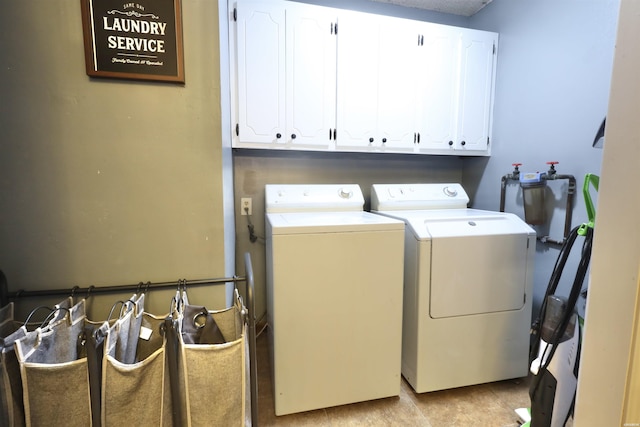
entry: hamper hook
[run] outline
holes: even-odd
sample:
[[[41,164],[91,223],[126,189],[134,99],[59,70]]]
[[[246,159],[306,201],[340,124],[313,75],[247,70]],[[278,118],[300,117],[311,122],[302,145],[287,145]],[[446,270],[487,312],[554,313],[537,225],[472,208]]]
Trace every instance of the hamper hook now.
[[[80,289],[80,287],[76,285],[71,289],[71,293],[70,296],[73,303],[75,304],[75,294],[78,289]]]
[[[38,306],[31,311],[27,317],[23,325],[26,326],[29,322],[30,321],[32,316],[38,311],[42,309],[46,309],[49,310],[49,315],[48,313],[47,318],[54,310],[54,309],[47,306]],[[46,322],[46,317],[45,320]]]
[[[66,311],[69,315],[71,318],[71,314],[69,309],[65,307],[56,307],[55,309],[51,309],[51,311],[40,325],[40,328],[43,328],[46,324],[52,320],[54,316],[57,311],[62,310]]]
[[[122,314],[122,307],[124,306],[125,302],[120,300],[117,300],[112,306],[109,313],[107,320],[107,322],[109,322],[114,311],[116,306],[119,304],[121,304],[121,308],[120,315]]]

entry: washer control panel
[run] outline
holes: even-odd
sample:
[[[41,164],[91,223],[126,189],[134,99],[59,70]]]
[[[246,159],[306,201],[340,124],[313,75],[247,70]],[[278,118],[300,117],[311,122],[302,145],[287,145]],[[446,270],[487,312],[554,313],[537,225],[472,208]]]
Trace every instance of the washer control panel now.
[[[290,185],[284,184],[270,184],[265,186],[265,204],[267,213],[284,212],[323,212],[362,211],[364,206],[364,198],[360,187],[356,184],[300,185],[294,184]]]
[[[371,209],[376,211],[397,210],[416,210],[439,209],[459,209],[466,208],[469,201],[467,194],[461,185],[457,183],[444,183],[440,184],[373,184],[371,192]]]

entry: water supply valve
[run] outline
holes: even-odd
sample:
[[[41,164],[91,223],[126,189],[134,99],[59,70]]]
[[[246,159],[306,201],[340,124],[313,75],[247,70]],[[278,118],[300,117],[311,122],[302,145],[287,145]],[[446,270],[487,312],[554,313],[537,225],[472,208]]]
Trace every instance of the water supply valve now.
[[[568,185],[566,202],[564,231],[562,240],[553,240],[546,236],[537,238],[546,243],[551,243],[562,245],[570,234],[574,195],[576,191],[576,183],[573,175],[563,174],[558,174],[555,166],[560,162],[556,161],[548,161],[549,169],[545,172],[521,172],[519,168],[523,164],[519,163],[512,163],[513,171],[502,176],[501,181],[500,204],[500,212],[505,212],[505,198],[507,183],[510,181],[518,181],[522,190],[522,196],[525,218],[525,222],[531,225],[542,225],[546,223],[545,192],[550,191],[547,187],[547,181],[568,180]]]
[[[514,166],[514,169],[511,174],[511,179],[518,180],[519,178],[520,173],[519,166],[523,165],[521,164],[523,163],[512,163],[512,166]]]

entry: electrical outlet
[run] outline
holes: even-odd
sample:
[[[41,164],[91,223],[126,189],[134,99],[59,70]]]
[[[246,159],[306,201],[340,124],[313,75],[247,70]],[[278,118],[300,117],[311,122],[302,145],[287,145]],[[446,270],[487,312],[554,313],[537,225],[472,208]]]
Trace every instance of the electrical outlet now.
[[[250,198],[241,198],[241,215],[243,216],[248,215],[252,215],[252,199]]]

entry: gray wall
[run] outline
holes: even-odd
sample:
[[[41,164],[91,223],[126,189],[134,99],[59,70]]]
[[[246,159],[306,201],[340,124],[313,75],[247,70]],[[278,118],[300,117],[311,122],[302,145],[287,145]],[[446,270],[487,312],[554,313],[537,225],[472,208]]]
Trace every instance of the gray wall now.
[[[222,147],[217,2],[198,0],[182,0],[186,85],[89,78],[86,74],[79,0],[40,1],[36,0],[5,1],[0,16],[0,94],[0,267],[8,278],[10,290],[130,284],[140,281],[172,281],[180,278],[197,279],[227,276],[234,259],[233,244],[225,248],[223,185],[231,186],[230,168],[224,168]],[[208,305],[224,306],[224,288],[193,289],[193,293],[202,295]],[[95,316],[103,317],[116,297],[92,298]],[[168,311],[168,298],[152,293],[147,300],[158,314]],[[21,307],[33,307],[35,301],[21,301]]]
[[[477,208],[498,210],[499,206],[501,177],[512,170],[512,163],[524,163],[520,170],[531,172],[548,170],[547,161],[558,161],[557,169],[560,173],[574,175],[578,185],[571,227],[588,221],[582,190],[585,174],[593,173],[599,176],[603,150],[590,147],[607,109],[619,5],[619,1],[583,0],[553,1],[495,0],[471,18],[471,27],[500,32],[500,41],[494,114],[492,155],[490,159],[468,159],[464,166],[463,184],[472,194],[472,205]],[[566,208],[567,181],[550,183],[547,198],[550,226],[536,226],[539,235],[547,235],[558,240],[562,239]],[[544,294],[559,251],[559,246],[538,243],[535,275],[534,315]],[[523,216],[522,197],[518,183],[507,187],[507,210]],[[564,294],[575,276],[578,257],[572,257],[564,271],[559,292]],[[579,241],[571,254],[579,253]]]

